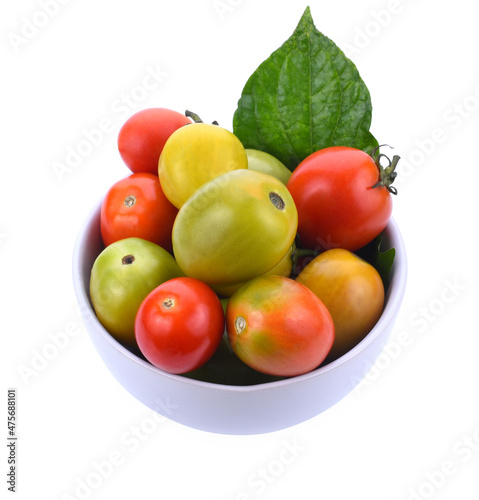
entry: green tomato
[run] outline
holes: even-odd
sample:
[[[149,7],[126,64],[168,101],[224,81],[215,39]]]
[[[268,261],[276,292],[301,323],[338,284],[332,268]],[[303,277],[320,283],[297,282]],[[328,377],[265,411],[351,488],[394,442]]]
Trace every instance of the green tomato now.
[[[244,147],[237,137],[230,131],[217,125],[202,123],[195,123],[179,128],[167,140],[159,158],[158,173],[161,186],[165,195],[174,206],[179,209],[194,192],[203,184],[222,174],[237,169],[248,169],[248,161]]]
[[[179,266],[186,275],[199,279],[211,286],[225,286],[244,282],[257,276],[265,274],[281,261],[293,243],[296,234],[298,219],[295,204],[285,185],[270,175],[246,169],[240,169],[222,175],[209,182],[196,191],[180,209],[174,223],[172,235],[173,251]]]
[[[292,245],[284,257],[271,270],[264,274],[264,276],[273,275],[288,277],[292,274],[293,260],[293,255],[292,255],[296,248],[294,241]],[[226,300],[225,305],[230,297],[245,283],[240,283],[235,285],[225,286],[213,286],[214,291],[221,297],[222,297],[221,301]]]
[[[286,185],[291,175],[291,171],[280,161],[270,154],[259,150],[250,149],[246,149],[246,151],[248,162],[248,169],[266,173],[275,177]]]
[[[90,285],[90,297],[96,314],[99,320],[105,328],[114,338],[127,347],[136,349],[136,343],[134,331],[134,322],[137,311],[142,301],[152,290],[165,281],[183,275],[172,255],[161,247],[151,242],[138,238],[127,238],[116,242],[106,247],[97,257],[92,267]]]

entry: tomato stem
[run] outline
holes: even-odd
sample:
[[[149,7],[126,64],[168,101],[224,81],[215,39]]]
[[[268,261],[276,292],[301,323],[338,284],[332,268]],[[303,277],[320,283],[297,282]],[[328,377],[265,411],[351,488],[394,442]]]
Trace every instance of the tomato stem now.
[[[191,118],[192,118],[195,123],[203,123],[202,119],[199,116],[199,115],[191,111],[187,110],[185,112],[185,116]]]
[[[315,250],[299,248],[296,247],[293,251],[291,255],[292,262],[292,266],[293,274],[296,270],[298,265],[298,263],[300,257],[309,256],[314,258],[315,257],[320,254],[319,253],[319,252]]]
[[[309,249],[297,248],[293,252],[295,257],[310,256],[316,256],[320,253],[317,251]]]
[[[187,110],[185,112],[185,116],[193,119],[194,123],[204,123],[200,117],[199,116],[199,115],[191,111]],[[214,125],[219,125],[218,120],[217,122],[216,120],[211,123]]]
[[[399,155],[394,155],[391,161],[388,156],[379,152],[380,145],[371,152],[371,156],[373,159],[379,171],[379,181],[370,188],[384,187],[392,194],[397,195],[397,189],[391,185],[394,181],[397,176],[397,172],[395,170],[400,159]],[[388,164],[385,168],[381,164],[381,158],[385,158]],[[383,146],[391,147],[387,145],[383,145]]]

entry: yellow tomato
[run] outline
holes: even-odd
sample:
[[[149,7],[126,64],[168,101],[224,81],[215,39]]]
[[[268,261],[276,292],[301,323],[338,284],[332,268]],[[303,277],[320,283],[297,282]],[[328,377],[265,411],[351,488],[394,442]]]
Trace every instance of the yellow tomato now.
[[[348,250],[342,249],[331,249],[321,254],[314,259],[301,271],[296,280],[306,286],[318,296],[327,307],[333,319],[335,327],[335,340],[327,361],[331,361],[346,353],[362,340],[371,330],[378,320],[382,313],[384,305],[384,286],[379,274],[374,267]]]
[[[202,185],[220,175],[238,169],[248,169],[247,155],[242,144],[236,136],[228,130],[216,125],[201,123],[194,123],[183,127],[175,131],[167,140],[159,158],[158,169],[158,174],[161,186],[165,195],[174,206],[179,209],[194,192]]]

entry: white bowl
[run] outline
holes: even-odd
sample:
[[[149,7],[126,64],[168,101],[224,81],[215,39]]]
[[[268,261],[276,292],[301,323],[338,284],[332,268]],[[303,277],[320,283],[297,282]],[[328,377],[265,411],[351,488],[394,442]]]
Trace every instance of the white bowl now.
[[[156,368],[118,343],[103,327],[93,311],[89,296],[90,271],[96,257],[103,247],[100,231],[100,204],[86,220],[78,235],[73,255],[73,282],[83,319],[92,341],[105,364],[120,383],[136,398],[150,408],[169,419],[193,428],[211,432],[227,434],[257,434],[280,430],[305,421],[325,411],[347,395],[364,377],[381,352],[393,328],[405,291],[407,272],[406,254],[403,241],[397,224],[391,219],[384,233],[383,248],[395,247],[396,252],[390,283],[386,295],[384,312],[372,331],[353,349],[338,359],[307,374],[286,379],[246,386],[226,385],[196,380],[164,372]]]

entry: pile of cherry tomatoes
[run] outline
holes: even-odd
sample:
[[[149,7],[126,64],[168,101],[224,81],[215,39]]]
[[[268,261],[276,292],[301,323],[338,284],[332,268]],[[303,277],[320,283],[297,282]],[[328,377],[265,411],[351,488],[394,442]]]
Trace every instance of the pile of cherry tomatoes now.
[[[193,376],[221,359],[217,381],[242,383],[242,374],[255,373],[273,377],[287,377],[303,374],[346,353],[366,336],[383,313],[385,289],[377,269],[356,254],[384,230],[391,215],[395,159],[385,167],[381,166],[382,154],[338,146],[319,150],[304,159],[292,172],[267,152],[247,149],[233,133],[215,123],[206,125],[192,112],[181,113],[163,108],[148,108],[133,115],[123,124],[118,137],[119,154],[132,173],[116,182],[105,195],[101,209],[101,232],[104,248],[91,267],[90,296],[98,319],[113,337],[163,371]]]

